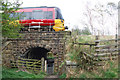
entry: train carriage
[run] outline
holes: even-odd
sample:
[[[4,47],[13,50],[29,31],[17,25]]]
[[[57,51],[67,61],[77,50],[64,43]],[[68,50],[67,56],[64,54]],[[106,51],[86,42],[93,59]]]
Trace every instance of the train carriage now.
[[[29,7],[23,8],[19,10],[14,13],[10,13],[12,14],[10,16],[12,17],[16,15],[17,14],[22,14],[22,16],[20,16],[20,18],[19,23],[23,25],[25,26],[23,27],[36,28],[42,28],[47,27],[45,28],[50,28],[55,31],[64,31],[65,29],[69,29],[68,28],[64,26],[64,20],[61,13],[60,9],[56,7],[48,7],[44,6],[46,7]]]

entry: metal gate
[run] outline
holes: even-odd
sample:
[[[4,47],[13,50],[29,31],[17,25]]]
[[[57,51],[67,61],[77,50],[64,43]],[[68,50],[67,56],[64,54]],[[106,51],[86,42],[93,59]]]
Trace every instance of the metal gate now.
[[[47,64],[47,74],[54,74],[54,59],[48,59]]]

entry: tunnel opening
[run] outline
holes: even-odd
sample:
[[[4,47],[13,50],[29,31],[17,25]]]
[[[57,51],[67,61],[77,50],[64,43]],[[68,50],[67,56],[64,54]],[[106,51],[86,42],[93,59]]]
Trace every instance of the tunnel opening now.
[[[36,59],[41,60],[42,56],[46,61],[47,59],[47,53],[51,50],[48,50],[42,47],[37,47],[29,49],[24,53],[26,54],[22,57],[30,59]]]

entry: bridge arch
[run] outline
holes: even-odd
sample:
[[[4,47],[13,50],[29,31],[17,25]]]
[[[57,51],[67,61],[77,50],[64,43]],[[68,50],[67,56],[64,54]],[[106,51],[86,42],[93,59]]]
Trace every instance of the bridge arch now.
[[[32,47],[34,48],[30,48],[25,51],[24,55],[22,55],[22,57],[30,59],[39,59],[40,60],[43,56],[46,61],[47,59],[47,53],[51,51],[43,47]]]
[[[32,45],[23,46],[25,47],[20,48],[19,56],[21,56],[25,58],[37,59],[41,58],[40,59],[42,58],[40,57],[45,57],[43,58],[47,59],[47,54],[48,52],[52,52],[54,56],[55,52],[52,48],[51,46],[47,45],[43,45],[39,44],[35,45],[31,44]],[[35,58],[35,57],[36,57],[37,58]],[[38,58],[38,57],[39,57],[40,58]]]
[[[55,48],[54,44],[52,45],[51,44],[43,44],[43,43],[31,43],[31,44],[24,44],[24,46],[21,46],[21,47],[19,46],[20,48],[18,48],[19,49],[19,53],[20,55],[24,55],[26,51],[28,51],[29,49],[37,48],[37,47],[43,48],[50,51],[49,52],[52,52],[54,55],[57,54],[58,51],[60,50],[58,48]],[[30,43],[30,42],[29,43]],[[22,43],[23,44],[23,43]]]

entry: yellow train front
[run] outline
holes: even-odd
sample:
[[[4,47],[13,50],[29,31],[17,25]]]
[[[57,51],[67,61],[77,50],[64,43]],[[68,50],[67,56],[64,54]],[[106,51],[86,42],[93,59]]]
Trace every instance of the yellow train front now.
[[[49,7],[43,6],[45,7],[29,7],[23,8],[19,10],[14,13],[11,13],[11,17],[15,16],[16,14],[20,14],[20,15],[22,14],[22,16],[20,16],[20,17],[19,23],[23,25],[24,27],[35,28],[43,28],[45,27],[50,28],[55,31],[64,31],[64,30],[69,28],[67,27],[65,27],[64,24],[64,20],[61,13],[60,9],[56,7]]]

